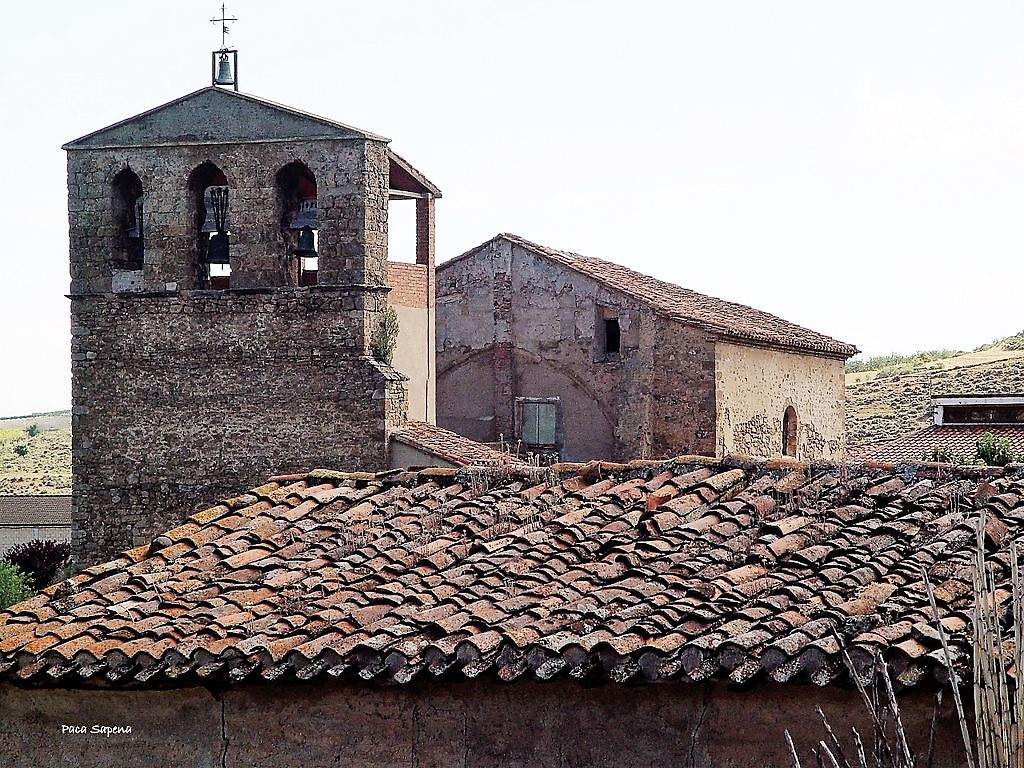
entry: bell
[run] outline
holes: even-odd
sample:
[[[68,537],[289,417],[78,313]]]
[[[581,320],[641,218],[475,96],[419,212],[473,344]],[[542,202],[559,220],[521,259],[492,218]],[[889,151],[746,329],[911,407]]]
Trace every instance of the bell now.
[[[305,257],[313,257],[317,255],[314,238],[313,230],[307,226],[302,229],[299,234],[297,247],[292,251],[296,256]]]
[[[231,63],[227,54],[223,53],[219,57],[217,74],[214,82],[218,85],[234,85],[234,80],[231,69]]]
[[[211,264],[230,264],[229,247],[229,235],[225,232],[217,232],[212,234],[209,240],[207,255],[207,262]]]
[[[128,206],[125,217],[125,223],[124,227],[126,237],[130,240],[142,239],[143,199],[140,195],[135,201]]]

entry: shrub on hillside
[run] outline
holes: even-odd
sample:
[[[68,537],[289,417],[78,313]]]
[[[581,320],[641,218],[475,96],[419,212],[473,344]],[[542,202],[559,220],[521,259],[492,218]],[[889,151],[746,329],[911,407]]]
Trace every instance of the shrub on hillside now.
[[[28,453],[28,444],[20,443],[15,445],[13,449],[16,454],[21,457],[25,457]]]
[[[16,567],[12,565],[0,563],[0,610],[5,610],[12,605],[30,597],[32,593],[27,577]]]
[[[34,437],[38,434],[40,430],[37,424],[33,423],[26,428],[25,432],[29,438]]]
[[[70,559],[70,545],[67,541],[43,540],[34,540],[12,547],[5,556],[5,561],[19,569],[25,575],[36,590],[40,590],[51,584],[63,571]]]
[[[977,458],[986,464],[992,466],[1004,466],[1013,461],[1013,455],[1009,439],[1002,437],[998,437],[990,432],[985,432],[977,442]]]

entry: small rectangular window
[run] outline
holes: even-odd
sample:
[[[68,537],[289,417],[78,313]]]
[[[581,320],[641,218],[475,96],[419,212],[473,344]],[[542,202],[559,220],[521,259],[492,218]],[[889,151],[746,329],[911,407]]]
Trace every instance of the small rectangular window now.
[[[605,352],[608,354],[618,354],[620,350],[621,337],[618,317],[605,317],[604,323]]]
[[[553,446],[557,443],[558,399],[523,399],[519,401],[520,411],[520,437],[527,446]]]

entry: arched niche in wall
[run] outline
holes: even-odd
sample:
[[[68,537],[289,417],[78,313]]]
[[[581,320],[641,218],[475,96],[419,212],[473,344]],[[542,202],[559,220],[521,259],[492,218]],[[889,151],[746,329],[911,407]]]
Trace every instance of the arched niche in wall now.
[[[226,288],[230,286],[230,272],[229,249],[230,222],[228,218],[229,186],[225,173],[211,161],[205,161],[193,170],[188,179],[190,219],[193,223],[195,249],[193,262],[196,267],[196,286],[202,288]]]
[[[275,182],[279,210],[287,278],[289,285],[316,285],[318,281],[318,219],[317,186],[315,174],[301,161],[293,161],[282,167],[275,176]]]
[[[144,208],[144,191],[141,179],[131,168],[127,166],[116,174],[111,183],[111,203],[113,236],[111,246],[112,288],[115,292],[141,289],[145,247]]]
[[[782,452],[784,456],[796,457],[798,449],[798,419],[796,411],[793,406],[788,406],[784,412],[782,424]]]

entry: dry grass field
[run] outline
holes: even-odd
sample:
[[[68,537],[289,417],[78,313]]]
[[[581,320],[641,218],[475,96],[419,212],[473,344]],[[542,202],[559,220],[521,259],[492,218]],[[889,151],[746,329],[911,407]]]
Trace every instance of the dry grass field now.
[[[0,419],[0,495],[33,494],[69,494],[71,489],[71,436],[69,411],[28,417]],[[34,424],[39,431],[31,437],[27,430]]]
[[[1024,334],[1004,339],[984,348],[928,362],[889,365],[875,370],[860,371],[847,374],[847,425],[849,446],[858,446],[900,436],[931,423],[930,398],[934,395],[963,393],[990,394],[1024,391]]]

